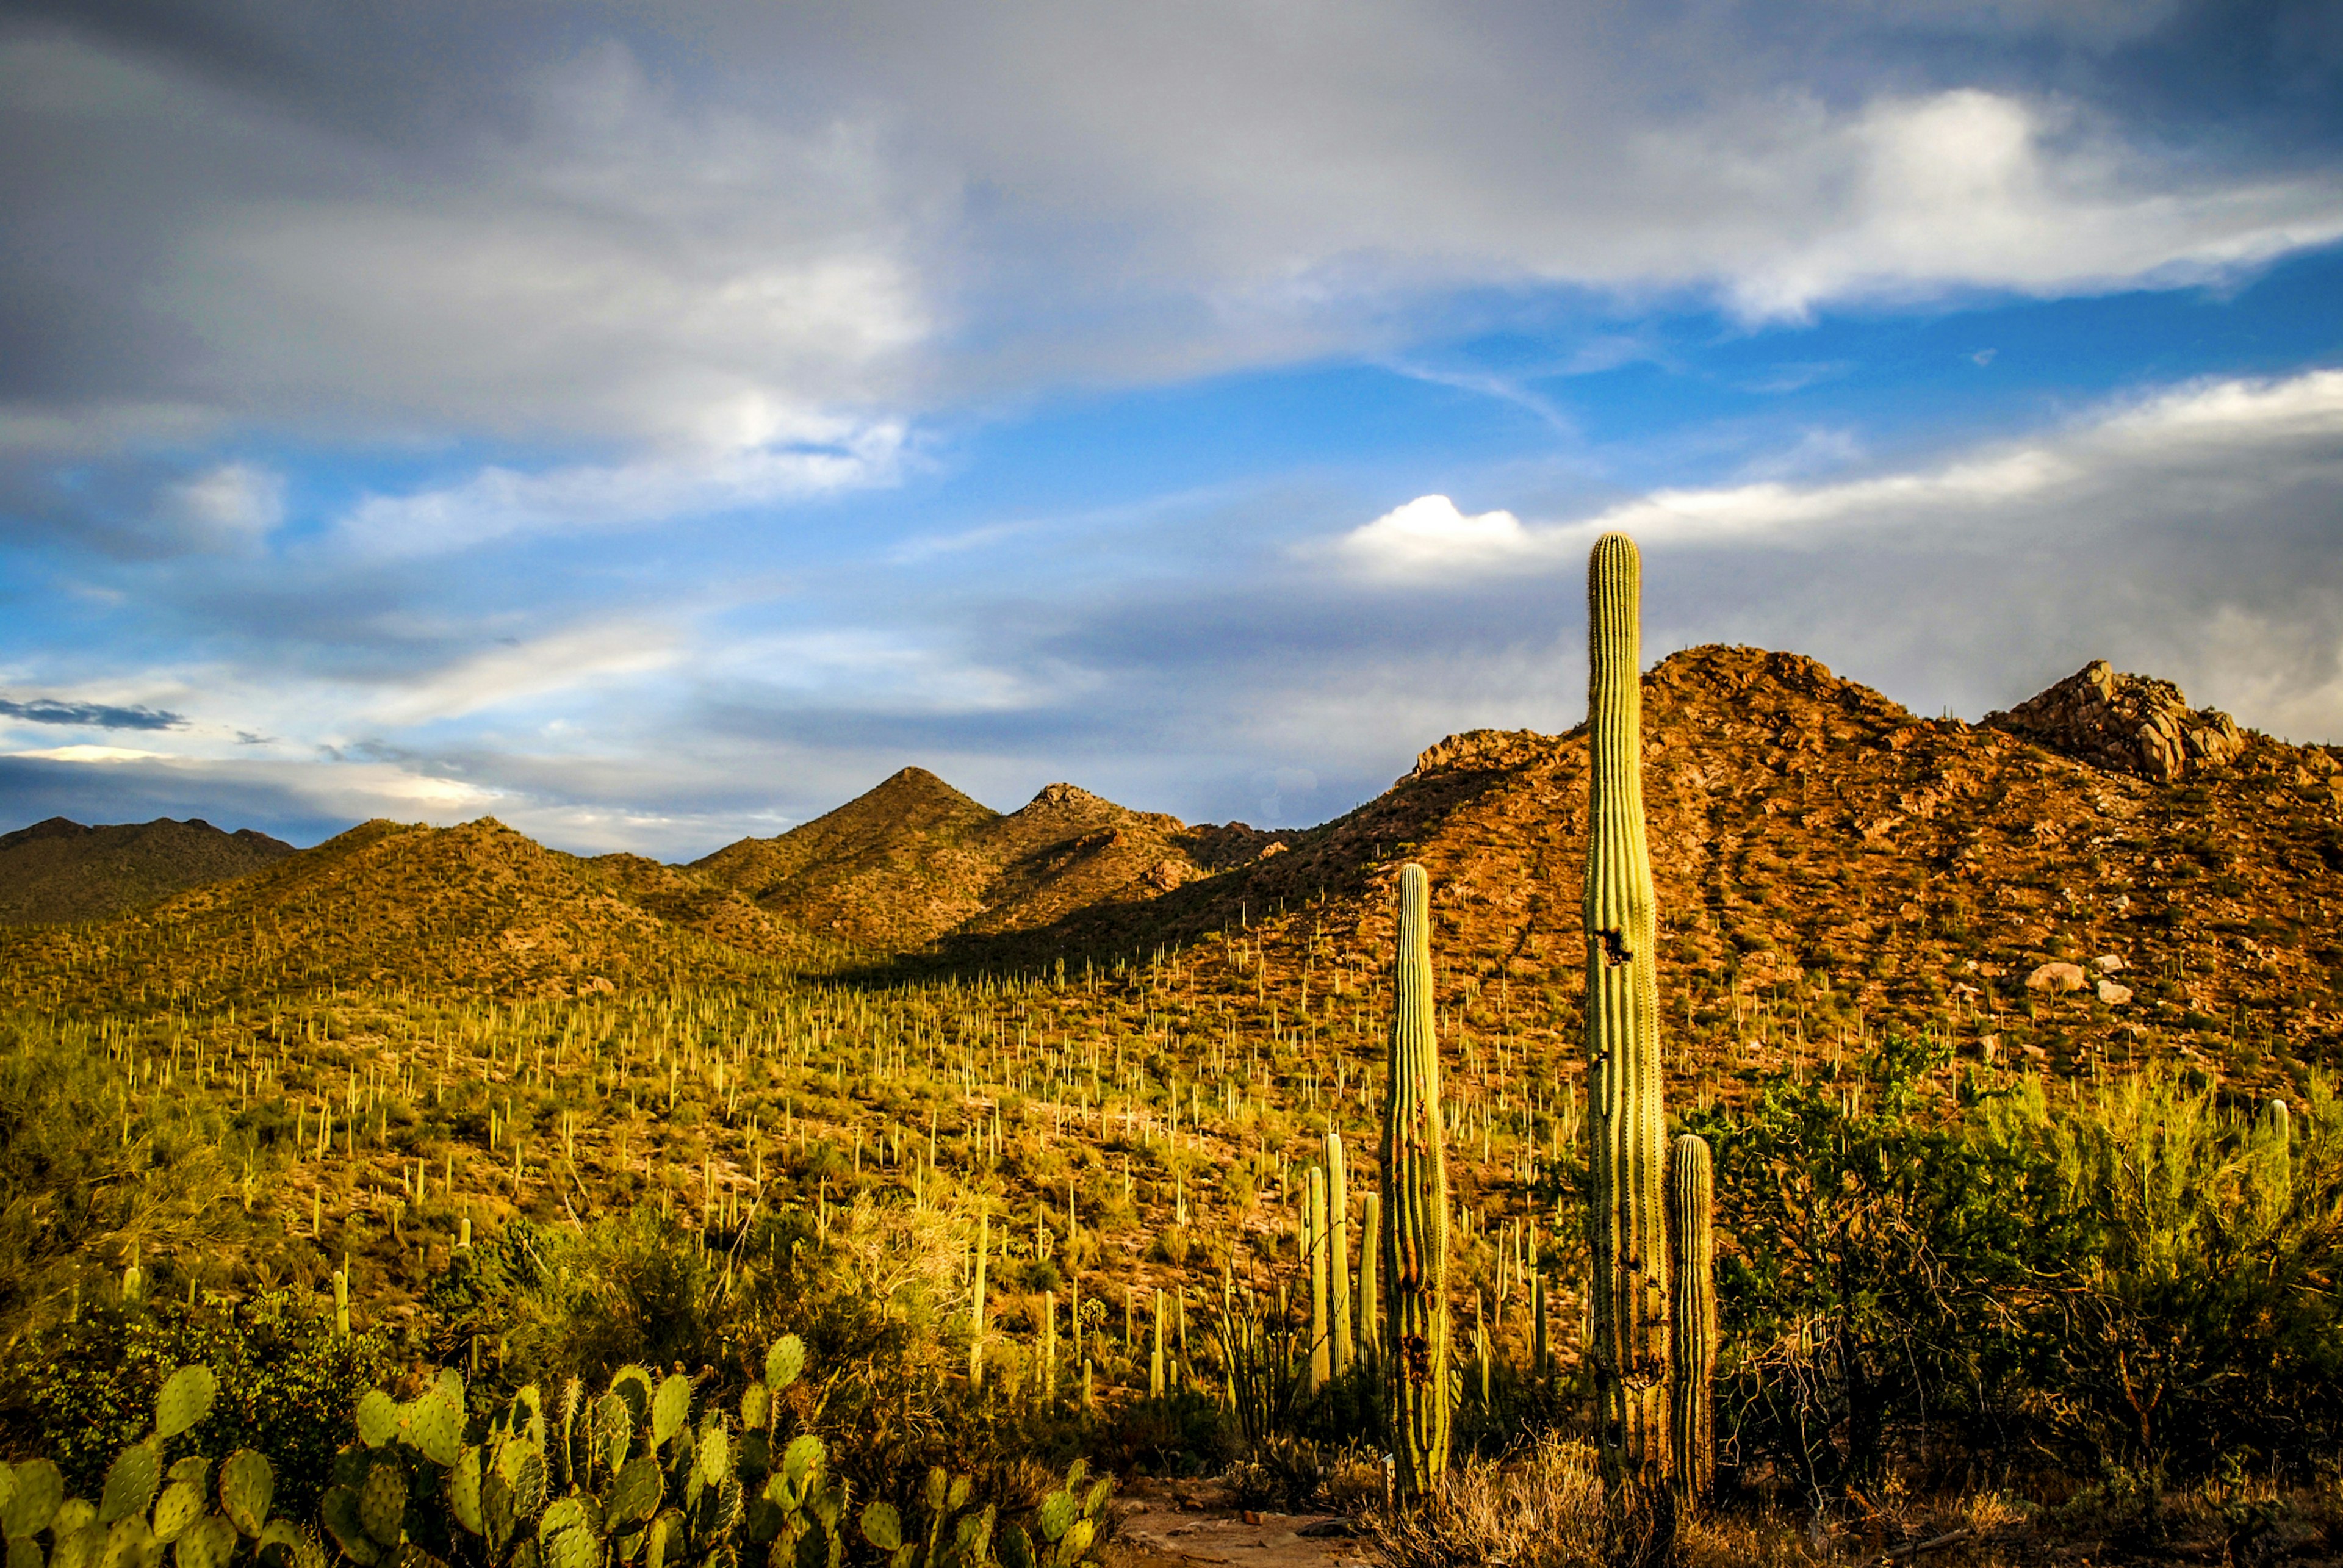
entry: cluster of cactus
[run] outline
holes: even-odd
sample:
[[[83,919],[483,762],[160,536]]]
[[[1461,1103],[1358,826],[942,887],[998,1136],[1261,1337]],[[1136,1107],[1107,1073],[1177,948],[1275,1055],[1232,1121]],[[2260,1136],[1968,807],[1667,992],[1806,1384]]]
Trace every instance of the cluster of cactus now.
[[[8,1568],[148,1568],[170,1550],[179,1568],[228,1568],[241,1557],[269,1568],[324,1568],[326,1555],[316,1535],[267,1515],[276,1481],[267,1459],[249,1449],[235,1452],[220,1466],[215,1486],[208,1458],[190,1452],[166,1463],[171,1447],[206,1419],[216,1392],[216,1378],[207,1367],[180,1367],[160,1390],[153,1431],[118,1453],[109,1468],[97,1503],[65,1496],[60,1470],[45,1458],[0,1468],[0,1531],[6,1538]]]
[[[805,1348],[794,1334],[774,1343],[736,1410],[694,1407],[693,1380],[625,1366],[598,1397],[573,1378],[548,1402],[530,1384],[482,1421],[468,1418],[463,1377],[448,1369],[412,1401],[369,1390],[355,1411],[356,1440],[337,1453],[319,1513],[325,1533],[267,1516],[276,1476],[263,1455],[240,1449],[217,1468],[197,1453],[172,1460],[168,1449],[206,1418],[218,1387],[209,1368],[182,1367],[163,1386],[152,1432],[115,1458],[97,1503],[65,1497],[62,1472],[45,1458],[0,1467],[0,1523],[8,1568],[155,1568],[167,1550],[182,1568],[330,1568],[330,1543],[359,1568],[731,1568],[753,1556],[769,1568],[840,1568],[846,1547],[847,1490],[819,1436],[780,1431],[781,1397],[804,1372]],[[923,1527],[910,1532],[892,1505],[874,1502],[860,1513],[861,1536],[898,1568],[1070,1568],[1092,1554],[1109,1480],[1089,1481],[1079,1460],[1025,1526],[997,1527],[994,1507],[969,1508],[970,1482],[933,1471],[923,1492]]]
[[[990,1568],[996,1562],[1005,1568],[1069,1568],[1083,1560],[1096,1543],[1098,1513],[1111,1488],[1110,1479],[1087,1480],[1086,1463],[1078,1457],[1069,1469],[1064,1485],[1043,1498],[1033,1521],[1041,1539],[1038,1542],[1021,1525],[1013,1523],[1001,1531],[995,1551],[995,1506],[970,1507],[971,1483],[967,1476],[953,1477],[940,1468],[930,1470],[920,1496],[921,1523],[909,1528],[900,1510],[884,1501],[867,1504],[860,1519],[863,1539],[886,1555],[887,1568]]]
[[[1428,879],[1422,866],[1409,863],[1399,873],[1393,1020],[1381,1164],[1383,1189],[1379,1241],[1390,1298],[1383,1359],[1396,1483],[1403,1496],[1415,1500],[1433,1493],[1446,1470],[1453,1421],[1447,1232],[1449,1199],[1430,956]]]
[[[1672,1157],[1665,1139],[1655,949],[1655,899],[1641,790],[1640,557],[1631,539],[1614,532],[1596,541],[1589,563],[1589,834],[1583,910],[1587,949],[1585,1024],[1590,1081],[1588,1241],[1597,1442],[1612,1513],[1614,1561],[1659,1563],[1671,1557],[1677,1509],[1697,1504],[1714,1477],[1712,1384],[1716,1342],[1710,1150],[1696,1135],[1678,1138]]]
[[[668,1568],[734,1559],[742,1536],[779,1568],[834,1568],[841,1561],[844,1485],[826,1473],[826,1452],[819,1437],[802,1433],[776,1447],[779,1397],[801,1373],[805,1351],[795,1336],[785,1336],[768,1352],[764,1379],[745,1390],[737,1414],[707,1408],[694,1422],[691,1380],[625,1366],[598,1398],[571,1379],[550,1411],[533,1384],[488,1418],[477,1442],[466,1442],[462,1379],[448,1370],[419,1399],[402,1404],[375,1390],[358,1406],[358,1442],[341,1452],[321,1509],[327,1532],[361,1568],[407,1562],[410,1546],[437,1557],[514,1568],[603,1568],[603,1564]]]

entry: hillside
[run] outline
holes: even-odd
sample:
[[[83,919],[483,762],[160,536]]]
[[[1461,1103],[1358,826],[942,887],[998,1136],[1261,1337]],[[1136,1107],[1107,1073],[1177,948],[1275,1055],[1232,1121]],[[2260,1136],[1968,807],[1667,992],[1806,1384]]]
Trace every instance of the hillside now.
[[[2075,1069],[2166,1048],[2239,1082],[2277,1082],[2301,1063],[2341,1060],[2333,911],[2343,900],[2343,775],[2330,749],[2284,745],[2187,706],[2175,689],[2095,666],[1981,725],[1927,719],[1797,655],[1710,646],[1671,655],[1644,677],[1646,787],[1676,1068],[1704,1082],[1840,1050],[1884,1028],[1934,1030],[1973,1054]],[[556,854],[488,819],[450,830],[371,824],[251,876],[79,935],[27,933],[6,943],[22,992],[127,996],[392,984],[551,996],[739,973],[835,973],[859,949],[876,978],[1074,966],[1194,950],[1174,966],[1195,1002],[1161,1029],[1280,1030],[1373,984],[1389,952],[1388,884],[1400,862],[1416,859],[1433,874],[1446,997],[1464,1024],[1566,1060],[1576,1031],[1586,752],[1583,729],[1562,736],[1476,730],[1428,748],[1411,774],[1354,812],[1305,833],[1194,828],[1054,784],[1017,812],[995,813],[918,769],[779,839],[742,840],[690,867]],[[1373,1031],[1355,1001],[1342,1003],[1363,1066],[1373,1060]]]
[[[760,905],[704,869],[554,853],[488,819],[448,830],[373,822],[250,876],[99,925],[0,931],[18,1061],[85,1053],[90,1082],[122,1107],[82,1130],[111,1151],[123,1128],[249,1128],[250,1185],[225,1162],[203,1211],[226,1231],[164,1240],[128,1213],[57,1251],[51,1297],[86,1257],[118,1271],[134,1240],[186,1276],[253,1282],[351,1256],[368,1314],[415,1317],[466,1225],[564,1227],[628,1211],[695,1222],[721,1251],[769,1211],[833,1222],[870,1196],[954,1233],[956,1259],[979,1207],[999,1217],[998,1320],[1030,1333],[1040,1292],[1076,1282],[1091,1302],[1161,1285],[1210,1300],[1224,1263],[1273,1269],[1293,1258],[1291,1200],[1328,1130],[1346,1140],[1356,1195],[1373,1181],[1391,961],[1390,882],[1406,859],[1430,870],[1457,1264],[1520,1343],[1523,1241],[1539,1240],[1564,1354],[1575,1354],[1572,1192],[1584,1100],[1579,915],[1587,759],[1584,731],[1464,733],[1428,749],[1407,777],[1355,812],[1171,890],[1124,897],[1114,865],[1179,834],[1071,789],[1001,817],[914,773],[791,836],[727,850],[781,868]],[[2088,1076],[2102,1064],[2176,1060],[2237,1101],[2308,1097],[2308,1067],[2343,1063],[2332,913],[2343,895],[2343,774],[2329,749],[2284,746],[2095,668],[1984,725],[1926,719],[1798,656],[1711,646],[1672,655],[1645,676],[1645,777],[1661,912],[1663,1043],[1672,1111],[1741,1102],[1782,1070],[1866,1093],[1860,1050],[1889,1031],[1934,1034],[1959,1056],[1928,1092],[1945,1109],[1966,1072]],[[816,886],[854,890],[869,910],[920,868],[920,842],[944,847],[930,923],[955,913],[952,935],[906,960],[815,940],[784,918]],[[1128,1387],[1145,1364],[1107,1346],[1099,1365]]]
[[[76,921],[98,919],[157,901],[187,889],[243,876],[295,852],[291,845],[247,828],[230,834],[200,819],[179,821],[165,817],[147,823],[90,827],[58,817],[0,836],[0,925]]]
[[[1101,906],[1141,904],[1198,878],[1257,857],[1267,846],[1292,837],[1234,826],[1193,828],[1166,814],[1132,811],[1068,783],[1051,784],[1015,813],[994,813],[926,770],[908,767],[853,801],[776,838],[740,839],[691,867],[794,923],[836,935],[859,945],[892,951],[912,951],[947,938],[1019,932],[1050,925]]]
[[[373,820],[236,881],[196,889],[145,911],[83,928],[0,936],[0,960],[12,964],[19,992],[46,989],[118,1005],[152,995],[215,1000],[335,987],[391,987],[558,997],[770,971],[777,960],[796,969],[820,969],[831,950],[691,874],[628,855],[588,860],[550,850],[489,818],[447,829]]]
[[[1981,724],[1926,719],[1801,656],[1710,646],[1674,654],[1644,676],[1645,782],[1668,988],[1684,1057],[1745,1070],[1887,1026],[1954,1033],[1969,1050],[2083,1066],[2093,1053],[2133,1053],[2157,1040],[2234,1075],[2265,1079],[2298,1060],[2343,1061],[2343,954],[2331,919],[2343,905],[2343,772],[2331,748],[2287,746],[2199,711],[2132,716],[2138,733],[2196,736],[2170,766],[2155,745],[2123,744],[2121,704],[2077,712],[2072,688],[2117,678],[2099,665],[2059,685],[2061,720],[2027,705]],[[1587,756],[1583,726],[1563,736],[1479,730],[1442,740],[1387,792],[1272,857],[1139,907],[1092,910],[1013,940],[956,947],[963,962],[1041,963],[1116,946],[1135,954],[1245,928],[1272,970],[1320,964],[1371,973],[1389,950],[1388,885],[1401,861],[1420,860],[1432,875],[1447,987],[1466,997],[1494,990],[1491,1010],[1565,1049],[1576,1024]],[[2077,964],[2076,990],[2029,990],[2027,978],[2054,961]]]

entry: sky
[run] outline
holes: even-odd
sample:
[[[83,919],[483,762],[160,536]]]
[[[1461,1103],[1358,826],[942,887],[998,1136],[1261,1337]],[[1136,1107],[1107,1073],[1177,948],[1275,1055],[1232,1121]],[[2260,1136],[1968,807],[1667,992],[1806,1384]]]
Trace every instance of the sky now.
[[[1585,550],[1614,527],[1644,548],[1644,657],[1719,640],[1803,652],[1925,714],[1981,718],[2103,657],[2290,741],[2343,741],[2343,6],[2097,0],[1535,3],[689,4],[0,0],[0,825],[197,816],[311,844],[367,817],[448,823],[490,814],[562,849],[688,859],[808,819],[913,764],[1005,810],[1058,779],[1188,819],[1306,826],[1373,798],[1443,735],[1479,726],[1563,730],[1584,714]]]

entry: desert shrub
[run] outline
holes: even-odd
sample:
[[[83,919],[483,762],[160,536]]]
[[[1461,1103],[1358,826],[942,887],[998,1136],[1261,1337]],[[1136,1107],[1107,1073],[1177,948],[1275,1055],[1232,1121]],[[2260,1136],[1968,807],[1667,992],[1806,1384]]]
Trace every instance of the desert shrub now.
[[[2248,1453],[2298,1470],[2333,1453],[2343,1438],[2343,1313],[2333,1290],[2343,1259],[2343,1112],[2324,1081],[2315,1081],[2286,1143],[2255,1107],[2224,1107],[2213,1088],[2153,1068],[2102,1085],[2055,1109],[2036,1098],[2005,1102],[1988,1135],[2056,1167],[2061,1230],[2073,1240],[2062,1256],[2043,1260],[2047,1287],[2038,1299],[2034,1378],[2045,1419],[2069,1442],[2104,1450],[2152,1473],[2202,1477]]]
[[[2016,1394],[2011,1382],[2025,1361],[2021,1326],[2008,1308],[2043,1248],[2057,1245],[2036,1225],[2058,1211],[2046,1167],[2022,1149],[1970,1137],[1954,1108],[1923,1101],[1927,1075],[1948,1059],[1946,1048],[1920,1040],[1890,1040],[1843,1079],[1769,1079],[1748,1111],[1714,1111],[1694,1120],[1715,1151],[1720,1225],[1733,1243],[1720,1259],[1719,1292],[1727,1351],[1720,1412],[1728,1462],[1772,1462],[1817,1503],[1879,1473],[1899,1432],[1958,1416],[1988,1446]]]
[[[270,1455],[278,1466],[280,1495],[303,1513],[314,1506],[336,1452],[350,1437],[349,1413],[362,1392],[387,1376],[399,1359],[390,1335],[376,1330],[337,1337],[330,1317],[281,1293],[239,1303],[208,1296],[192,1309],[175,1298],[147,1306],[113,1304],[85,1308],[73,1320],[28,1335],[11,1347],[0,1367],[0,1417],[10,1450],[54,1459],[75,1493],[95,1496],[116,1453],[146,1431],[160,1388],[176,1367],[191,1364],[209,1367],[218,1381],[206,1434],[219,1453],[247,1446]]]
[[[1462,1568],[1500,1563],[1508,1568],[1595,1568],[1606,1562],[1602,1485],[1594,1452],[1584,1442],[1548,1432],[1515,1454],[1495,1459],[1471,1459],[1454,1467],[1442,1493],[1421,1509],[1379,1510],[1368,1515],[1367,1558],[1383,1568]]]
[[[1930,1452],[1939,1463],[2006,1467],[2030,1452],[2093,1455],[2152,1474],[2201,1478],[2242,1452],[2300,1472],[2343,1438],[2343,1315],[2330,1290],[2343,1254],[2343,1113],[2323,1085],[2315,1086],[2286,1149],[2250,1108],[2226,1109],[2205,1079],[2156,1069],[2053,1101],[2031,1076],[1929,1091],[1945,1052],[1927,1041],[1890,1040],[1847,1077],[1765,1081],[1754,1106],[1694,1118],[1716,1151],[1725,1356],[1719,1397],[1725,1470],[1768,1462],[1817,1506],[1875,1477],[1898,1452]]]

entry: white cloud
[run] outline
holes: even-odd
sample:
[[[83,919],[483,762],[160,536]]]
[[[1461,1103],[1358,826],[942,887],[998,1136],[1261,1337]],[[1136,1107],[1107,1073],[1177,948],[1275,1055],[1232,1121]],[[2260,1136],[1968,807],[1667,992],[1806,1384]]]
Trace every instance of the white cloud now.
[[[1949,535],[2006,508],[2088,492],[2153,467],[2184,467],[2215,458],[2225,470],[2246,464],[2257,450],[2343,440],[2343,371],[2317,371],[2277,381],[2222,380],[2177,388],[2108,410],[2046,437],[1973,452],[1930,469],[1825,483],[1764,482],[1718,487],[1657,490],[1578,520],[1526,526],[1506,511],[1463,517],[1444,496],[1423,497],[1339,537],[1332,545],[1336,557],[1367,578],[1459,579],[1523,569],[1557,569],[1579,562],[1595,538],[1610,530],[1628,533],[1647,548],[1745,545],[1807,547],[1852,536],[1941,528]]]
[[[13,757],[81,763],[105,763],[161,759],[167,754],[155,751],[96,744],[76,744],[61,747],[20,750],[5,753]]]
[[[166,508],[202,542],[218,548],[247,548],[256,545],[285,520],[285,484],[282,477],[259,464],[230,461],[166,489]]]
[[[1519,557],[1538,548],[1535,539],[1513,513],[1500,509],[1474,515],[1463,514],[1447,495],[1427,495],[1404,503],[1352,532],[1339,542],[1342,553],[1375,574],[1451,573]]]
[[[367,497],[336,525],[334,538],[366,556],[416,557],[452,552],[513,537],[598,532],[639,528],[890,482],[899,472],[908,434],[902,423],[800,412],[786,415],[762,403],[752,408],[729,410],[745,439],[738,446],[648,456],[618,464],[562,467],[530,474],[495,465],[458,484],[401,495]]]
[[[401,679],[389,694],[365,705],[366,719],[376,724],[404,727],[458,718],[491,709],[592,689],[671,668],[683,658],[682,639],[664,626],[637,622],[578,626],[523,643],[499,647],[422,677]]]

